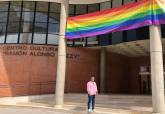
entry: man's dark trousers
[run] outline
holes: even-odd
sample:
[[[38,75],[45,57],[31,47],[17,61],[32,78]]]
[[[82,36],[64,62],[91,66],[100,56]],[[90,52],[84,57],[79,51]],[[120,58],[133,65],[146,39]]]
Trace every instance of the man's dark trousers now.
[[[92,104],[92,110],[94,110],[95,102],[95,95],[88,95],[88,109],[90,109],[90,105]]]

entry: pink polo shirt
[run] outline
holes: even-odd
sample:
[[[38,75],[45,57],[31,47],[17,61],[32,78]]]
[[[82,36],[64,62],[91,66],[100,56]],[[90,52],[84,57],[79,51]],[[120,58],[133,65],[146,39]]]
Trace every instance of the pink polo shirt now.
[[[96,94],[98,90],[97,91],[97,86],[95,82],[89,81],[87,84],[87,90],[88,94],[92,95],[96,95]]]

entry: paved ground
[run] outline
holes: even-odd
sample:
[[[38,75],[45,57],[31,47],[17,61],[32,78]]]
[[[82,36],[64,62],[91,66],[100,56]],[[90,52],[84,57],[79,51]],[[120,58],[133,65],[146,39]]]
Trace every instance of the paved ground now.
[[[94,112],[89,113],[85,110],[86,111],[76,111],[70,110],[56,109],[40,108],[32,107],[34,108],[30,107],[23,107],[13,106],[15,107],[11,106],[13,107],[9,106],[2,107],[4,106],[0,107],[0,114],[104,114],[106,113]],[[110,114],[120,114],[118,113],[107,113]]]
[[[138,112],[150,113],[152,112],[152,103],[151,96],[147,96],[131,95],[100,95],[96,97],[96,111],[100,113],[105,113],[109,114],[109,112],[114,113],[118,113],[131,114]],[[87,106],[87,95],[85,94],[66,94],[65,97],[65,103],[64,108],[67,110],[82,111],[86,110]],[[52,107],[55,103],[53,94],[52,96],[48,96],[41,99],[34,99],[36,100],[31,99],[31,102],[28,103],[31,105],[36,105],[38,102],[40,105]],[[139,114],[141,113],[137,113]]]
[[[51,110],[39,108],[35,108],[21,107],[9,107],[7,108],[0,108],[0,114],[70,114],[72,113],[62,112],[64,111]]]
[[[18,107],[0,107],[0,114],[88,114],[87,111],[87,95],[85,94],[65,94],[65,104],[63,109],[55,109],[54,107],[55,103],[54,99],[54,95],[44,95],[41,97],[36,99],[34,98],[29,98],[29,102],[17,102],[17,105]],[[129,95],[100,95],[96,97],[96,112],[91,114],[151,114],[152,112],[152,107],[151,96],[147,96]],[[27,106],[26,107],[22,107],[23,106]],[[21,108],[19,107],[20,106],[21,106]]]

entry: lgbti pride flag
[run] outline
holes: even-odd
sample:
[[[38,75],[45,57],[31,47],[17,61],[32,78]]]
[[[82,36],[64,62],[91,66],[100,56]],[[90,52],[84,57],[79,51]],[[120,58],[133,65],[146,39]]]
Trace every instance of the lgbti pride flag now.
[[[117,8],[114,8],[93,13],[86,14],[68,18],[67,27],[66,38],[69,39],[73,39],[89,37],[108,33],[133,29],[145,26],[152,25],[156,25],[165,24],[165,0],[140,0],[139,2],[133,3],[128,4]]]

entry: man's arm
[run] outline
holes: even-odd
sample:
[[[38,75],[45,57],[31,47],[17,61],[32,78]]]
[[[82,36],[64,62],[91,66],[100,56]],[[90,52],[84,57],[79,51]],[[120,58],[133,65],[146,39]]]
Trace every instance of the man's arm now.
[[[87,92],[89,96],[90,94],[90,83],[88,81],[87,86]]]
[[[98,91],[96,82],[95,81],[96,89],[96,93],[98,96]]]

